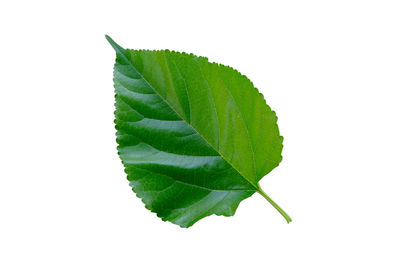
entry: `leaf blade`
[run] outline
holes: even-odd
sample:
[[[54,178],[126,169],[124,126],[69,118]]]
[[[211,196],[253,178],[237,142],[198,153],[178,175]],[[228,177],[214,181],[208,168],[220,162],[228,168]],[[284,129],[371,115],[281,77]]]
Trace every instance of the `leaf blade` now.
[[[263,177],[257,173],[256,156],[253,142],[259,142],[255,130],[249,130],[249,124],[254,127],[254,118],[242,114],[242,110],[250,108],[243,101],[237,104],[238,98],[243,97],[238,86],[234,92],[229,90],[229,78],[233,73],[253,88],[266,107],[265,101],[248,79],[228,67],[208,62],[206,58],[201,58],[186,54],[167,51],[125,50],[108,37],[106,37],[117,53],[116,63],[114,69],[114,85],[116,93],[116,121],[118,151],[133,189],[151,211],[156,212],[159,217],[187,228],[203,217],[213,214],[228,216],[232,216],[240,202],[259,190],[258,181]],[[274,122],[278,140],[282,141],[277,127],[275,114],[269,108],[269,120]],[[276,166],[270,166],[259,173],[267,173],[279,164],[279,160],[274,162]],[[234,149],[239,149],[241,153],[235,153]],[[228,109],[229,116],[224,115]],[[246,160],[252,163],[246,165]],[[159,185],[165,185],[161,190]],[[278,154],[281,159],[278,145]],[[233,124],[235,131],[231,130]]]

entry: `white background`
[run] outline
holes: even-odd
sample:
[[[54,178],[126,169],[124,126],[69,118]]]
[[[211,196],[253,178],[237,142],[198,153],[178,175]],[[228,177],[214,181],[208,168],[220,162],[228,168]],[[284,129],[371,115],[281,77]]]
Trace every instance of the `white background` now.
[[[399,1],[338,0],[332,1],[122,1],[6,1],[0,4],[0,237],[0,266],[252,266],[364,266],[400,266],[400,173],[399,169],[400,133],[400,6]],[[188,229],[164,222],[148,211],[131,191],[116,152],[113,121],[113,96],[112,71],[115,53],[103,37],[107,33],[126,48],[167,49],[190,52],[233,67],[246,74],[263,93],[268,103],[278,114],[281,133],[285,138],[282,164],[260,182],[265,191],[293,217],[293,223],[289,224],[259,195],[243,201],[234,217],[207,217]]]

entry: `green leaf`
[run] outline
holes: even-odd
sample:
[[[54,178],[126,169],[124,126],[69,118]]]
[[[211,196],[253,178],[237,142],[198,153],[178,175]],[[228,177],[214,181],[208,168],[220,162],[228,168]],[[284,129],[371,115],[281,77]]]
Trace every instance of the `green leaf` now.
[[[184,227],[189,227],[202,218],[213,214],[228,216],[232,216],[242,200],[257,192],[262,195],[290,222],[290,217],[262,191],[258,182],[281,162],[282,139],[279,133],[276,115],[266,103],[263,97],[248,79],[230,67],[208,62],[207,58],[167,50],[157,51],[123,49],[109,37],[105,36],[117,53],[114,69],[115,105],[115,121],[117,132],[118,152],[133,190],[145,204],[146,208],[154,212],[161,218]]]

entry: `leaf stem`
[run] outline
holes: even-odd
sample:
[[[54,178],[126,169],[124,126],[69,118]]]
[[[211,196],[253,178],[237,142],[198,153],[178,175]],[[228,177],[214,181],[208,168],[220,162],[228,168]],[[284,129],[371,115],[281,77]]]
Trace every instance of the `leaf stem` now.
[[[258,184],[258,188],[257,192],[263,196],[280,214],[284,217],[288,224],[289,223],[292,221],[292,220],[290,216],[280,207],[266,194]]]

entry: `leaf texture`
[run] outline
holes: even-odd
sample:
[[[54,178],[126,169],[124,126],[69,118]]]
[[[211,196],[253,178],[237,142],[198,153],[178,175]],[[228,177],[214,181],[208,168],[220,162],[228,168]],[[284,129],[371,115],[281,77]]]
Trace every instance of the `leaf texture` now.
[[[258,191],[282,213],[280,209],[259,187],[258,181],[277,166],[281,160],[282,138],[279,133],[276,114],[268,107],[263,97],[248,79],[237,71],[229,67],[209,62],[207,58],[165,50],[157,51],[124,49],[114,42],[110,37],[106,36],[117,55],[114,71],[115,103],[115,123],[117,131],[118,152],[133,190],[145,204],[146,208],[154,212],[161,218],[184,227],[189,227],[202,218],[213,214],[230,216],[234,214],[240,202]]]

